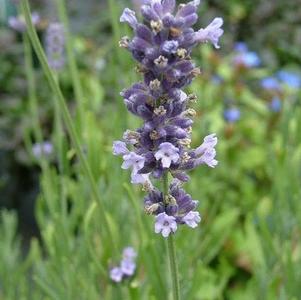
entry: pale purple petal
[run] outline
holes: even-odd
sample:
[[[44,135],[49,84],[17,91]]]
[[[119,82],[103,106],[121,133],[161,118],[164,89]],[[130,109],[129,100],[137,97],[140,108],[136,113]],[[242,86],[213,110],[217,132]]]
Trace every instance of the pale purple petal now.
[[[123,272],[122,272],[121,268],[117,267],[115,267],[110,270],[110,276],[111,280],[117,283],[121,282],[123,276]]]
[[[125,8],[120,18],[120,22],[127,22],[131,27],[135,29],[138,23],[137,19],[135,15],[135,12],[129,9],[130,8]]]
[[[136,263],[131,259],[124,259],[121,261],[120,268],[121,270],[124,275],[128,276],[132,276],[134,274],[136,267]]]
[[[202,154],[209,149],[210,149],[214,148],[217,144],[218,140],[215,133],[214,133],[205,137],[202,144],[196,149],[195,148],[195,153],[196,155],[200,155]]]
[[[198,224],[201,220],[201,218],[199,212],[194,211],[190,211],[189,213],[184,216],[182,220],[190,227],[192,228],[196,228]]]
[[[113,154],[116,155],[125,155],[129,153],[129,149],[128,151],[126,144],[124,142],[120,141],[114,141],[113,144]]]
[[[133,259],[137,257],[137,254],[135,250],[133,249],[135,248],[130,247],[126,247],[125,249],[124,247],[123,253],[122,255],[124,259]]]
[[[219,39],[222,35],[224,31],[220,28],[223,24],[223,19],[221,18],[215,18],[205,29],[201,29],[197,32],[195,34],[195,40],[198,42],[211,42],[215,47],[216,48],[220,48],[220,46],[218,44]]]
[[[155,154],[155,157],[157,161],[161,160],[161,161],[163,168],[169,168],[172,162],[175,163],[177,162],[180,157],[179,154],[179,149],[175,147],[175,146],[168,142],[166,142],[161,144],[160,145],[158,150]]]
[[[167,215],[164,211],[163,213],[161,213],[156,216],[155,227],[155,233],[161,233],[163,237],[167,238],[172,231],[174,233],[177,229],[177,225],[175,217]]]

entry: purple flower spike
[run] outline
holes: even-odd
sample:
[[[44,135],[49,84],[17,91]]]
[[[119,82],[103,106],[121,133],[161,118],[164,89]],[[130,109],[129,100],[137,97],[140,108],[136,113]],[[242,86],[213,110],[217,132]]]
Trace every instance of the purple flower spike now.
[[[167,238],[170,234],[175,232],[177,229],[177,225],[175,217],[171,216],[169,216],[164,212],[162,213],[161,213],[156,216],[155,229],[155,233],[161,233],[163,237]]]
[[[194,211],[190,211],[188,214],[183,217],[182,221],[188,225],[188,226],[192,228],[196,228],[198,224],[201,220],[201,218],[199,212]]]
[[[156,160],[161,160],[161,161],[163,168],[169,168],[172,162],[175,163],[177,162],[180,156],[179,155],[179,149],[175,147],[175,146],[168,142],[165,142],[160,145],[158,150],[155,155]]]
[[[197,42],[211,42],[217,49],[221,47],[218,45],[219,39],[222,35],[224,31],[220,28],[223,24],[223,19],[221,18],[215,18],[205,29],[201,29],[195,34],[195,38]]]
[[[123,273],[120,267],[115,267],[110,270],[110,276],[111,280],[117,283],[121,282],[123,277]]]
[[[122,155],[124,161],[122,165],[122,169],[131,169],[131,184],[143,184],[143,191],[148,192],[144,199],[144,209],[147,214],[156,216],[155,232],[167,237],[176,231],[178,225],[186,225],[194,228],[200,220],[199,214],[195,211],[198,203],[181,188],[181,184],[189,181],[188,171],[193,169],[200,165],[206,165],[212,168],[217,165],[215,146],[218,142],[215,134],[207,136],[201,146],[196,149],[191,148],[193,119],[198,113],[190,106],[198,100],[195,94],[186,94],[184,90],[201,72],[191,57],[193,48],[202,43],[209,42],[219,49],[219,39],[223,33],[223,18],[216,18],[205,28],[195,31],[192,27],[198,20],[197,10],[201,0],[191,0],[187,3],[181,4],[176,8],[176,0],[135,0],[137,14],[126,7],[120,19],[121,22],[127,22],[134,30],[133,37],[123,37],[120,42],[120,46],[130,52],[137,65],[136,70],[143,77],[141,81],[134,84],[120,93],[128,111],[142,120],[142,126],[134,130],[126,130],[121,141],[115,141],[113,145],[113,155]],[[152,181],[161,180],[168,175],[172,176],[174,180],[169,186],[169,190],[162,192],[155,187]]]
[[[120,22],[125,22],[129,24],[133,29],[135,29],[138,23],[135,12],[129,9],[130,8],[125,8],[120,18]]]

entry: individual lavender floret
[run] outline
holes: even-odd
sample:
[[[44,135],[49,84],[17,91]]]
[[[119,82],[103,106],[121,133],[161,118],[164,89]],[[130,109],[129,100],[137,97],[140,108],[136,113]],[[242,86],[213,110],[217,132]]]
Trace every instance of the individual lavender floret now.
[[[18,16],[13,16],[9,17],[8,21],[8,25],[13,29],[18,32],[22,33],[26,31],[27,28],[24,16],[20,15]],[[34,26],[37,26],[38,24],[41,20],[39,14],[35,12],[33,12],[31,16],[31,19]]]
[[[241,114],[239,109],[235,107],[233,107],[225,109],[223,115],[225,120],[230,123],[234,123],[238,121],[240,118]]]
[[[126,247],[125,249],[124,247],[123,253],[122,255],[123,259],[135,259],[137,256],[137,254],[135,250],[133,249],[135,248],[130,247]]]
[[[32,152],[35,157],[36,158],[38,159],[44,156],[48,157],[52,155],[54,149],[53,148],[53,144],[49,141],[44,141],[46,142],[38,143],[34,144],[32,148]]]
[[[199,212],[194,211],[190,211],[188,214],[183,217],[182,221],[190,227],[192,228],[196,228],[198,224],[201,220],[201,218]]]
[[[113,281],[117,283],[121,282],[124,278],[133,276],[135,272],[136,268],[136,264],[135,259],[137,255],[136,251],[131,247],[127,247],[123,250],[122,259],[119,266],[115,267],[113,267],[110,271],[110,277]]]
[[[175,147],[175,146],[168,142],[166,142],[160,144],[158,150],[155,154],[155,157],[157,161],[161,160],[162,167],[165,168],[169,168],[172,162],[175,163],[179,160],[180,156],[179,155],[179,149]]]
[[[180,187],[180,183],[174,184],[175,180],[186,182],[190,179],[186,172],[204,164],[212,168],[219,163],[215,160],[217,139],[215,134],[205,137],[203,144],[195,149],[191,149],[191,139],[193,119],[196,115],[196,111],[189,106],[196,101],[196,95],[187,95],[182,89],[189,85],[193,79],[201,74],[200,70],[191,59],[192,48],[201,43],[210,42],[218,49],[219,39],[223,33],[221,27],[224,21],[220,18],[216,18],[205,28],[195,31],[192,27],[198,20],[197,9],[200,3],[198,0],[176,6],[176,0],[146,0],[141,3],[140,11],[144,22],[139,21],[140,14],[127,8],[122,13],[120,21],[128,23],[134,32],[134,37],[123,37],[120,42],[120,46],[128,50],[138,64],[136,70],[143,76],[143,80],[122,91],[121,95],[129,112],[142,119],[143,124],[136,130],[126,130],[121,141],[115,141],[113,145],[113,155],[122,155],[123,159],[122,169],[131,169],[131,182],[135,184],[140,183],[148,194],[144,199],[145,212],[156,216],[155,231],[166,237],[175,232],[178,225],[183,224],[194,228],[200,221],[199,215],[195,210],[198,203]],[[165,195],[152,185],[152,180],[166,178],[167,173],[171,175],[174,179]]]
[[[177,223],[175,217],[167,215],[165,212],[163,212],[156,216],[155,227],[155,232],[157,233],[161,233],[163,237],[167,237],[172,233],[174,233],[177,229]]]
[[[53,69],[59,71],[57,70],[61,70],[64,66],[65,62],[64,52],[65,44],[65,37],[64,28],[63,24],[59,23],[50,23],[47,30],[46,35],[46,52],[49,66]]]
[[[204,29],[200,29],[195,35],[195,39],[199,42],[211,42],[215,47],[216,48],[220,48],[220,46],[218,44],[219,39],[222,35],[224,31],[220,28],[223,24],[223,19],[221,18],[216,18]]]
[[[112,280],[113,281],[117,283],[121,282],[123,277],[123,273],[120,267],[115,267],[110,270],[110,277]]]
[[[120,267],[123,274],[127,276],[131,276],[135,273],[136,267],[136,263],[131,259],[123,259],[121,262]]]

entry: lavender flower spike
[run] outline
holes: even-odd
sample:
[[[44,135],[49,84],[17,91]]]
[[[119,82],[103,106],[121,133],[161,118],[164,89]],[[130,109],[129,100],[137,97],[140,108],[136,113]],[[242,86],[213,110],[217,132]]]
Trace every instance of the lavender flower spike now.
[[[223,19],[221,18],[215,18],[205,29],[201,29],[195,34],[195,38],[197,42],[211,42],[217,49],[221,47],[218,45],[219,39],[222,35],[224,31],[220,28],[223,24]]]
[[[65,61],[64,53],[65,41],[65,34],[63,24],[59,23],[51,23],[48,27],[46,34],[46,52],[49,65],[52,69],[56,70],[60,70],[64,67]]]
[[[142,126],[134,130],[126,130],[121,141],[115,141],[113,145],[113,155],[122,155],[123,159],[122,169],[131,169],[131,183],[136,184],[143,184],[143,189],[147,194],[144,199],[144,208],[147,214],[155,215],[155,232],[167,237],[177,231],[178,225],[185,225],[195,228],[200,221],[200,216],[196,210],[197,202],[181,188],[179,181],[186,182],[190,179],[186,172],[204,164],[212,168],[217,165],[215,146],[218,141],[215,134],[208,135],[200,146],[195,149],[191,149],[192,125],[196,112],[191,106],[196,100],[195,94],[187,95],[184,90],[201,72],[191,58],[193,48],[200,43],[210,42],[218,49],[219,39],[223,33],[221,27],[224,21],[220,18],[215,18],[206,28],[195,31],[192,26],[196,23],[198,18],[197,11],[200,1],[196,0],[176,6],[176,0],[145,0],[140,2],[139,6],[141,14],[137,14],[126,7],[119,21],[126,22],[134,29],[133,37],[124,37],[119,44],[129,52],[137,63],[137,71],[142,75],[143,79],[120,93],[129,112],[142,120]],[[174,179],[170,185],[166,184],[163,192],[157,189],[151,182],[164,178],[167,183],[169,174]],[[142,16],[143,20],[139,20],[138,15]]]
[[[127,278],[134,275],[136,268],[136,264],[135,259],[137,255],[135,251],[132,247],[128,247],[123,250],[122,257],[122,259],[118,267],[113,267],[110,271],[110,276],[111,280],[117,283],[119,283],[125,278]]]

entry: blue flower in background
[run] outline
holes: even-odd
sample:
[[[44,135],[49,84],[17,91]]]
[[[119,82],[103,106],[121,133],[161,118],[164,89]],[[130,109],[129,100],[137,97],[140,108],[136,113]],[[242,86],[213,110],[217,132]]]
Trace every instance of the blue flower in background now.
[[[233,123],[239,120],[241,115],[240,110],[238,108],[234,107],[226,109],[225,108],[223,115],[225,120],[230,123]]]
[[[278,111],[279,113],[282,107],[282,103],[281,101],[278,97],[274,97],[269,104],[269,109],[273,112],[277,113]]]
[[[284,83],[293,88],[299,88],[301,85],[301,78],[299,74],[292,72],[282,70],[284,71],[278,71],[277,75],[279,79],[280,80]]]
[[[238,65],[243,65],[248,68],[257,67],[261,64],[261,60],[257,53],[252,51],[249,51],[248,46],[243,42],[237,42],[234,47],[234,49],[237,53],[238,52],[234,59],[234,63]]]
[[[264,89],[269,90],[279,90],[280,88],[280,83],[277,78],[273,77],[267,77],[261,80],[261,85]]]
[[[236,44],[235,42],[234,49],[235,51],[240,52],[246,52],[248,51],[248,47],[246,43],[242,42],[237,42]]]
[[[213,75],[212,78],[212,83],[216,85],[218,85],[222,83],[223,81],[222,77],[221,77],[218,75]]]

